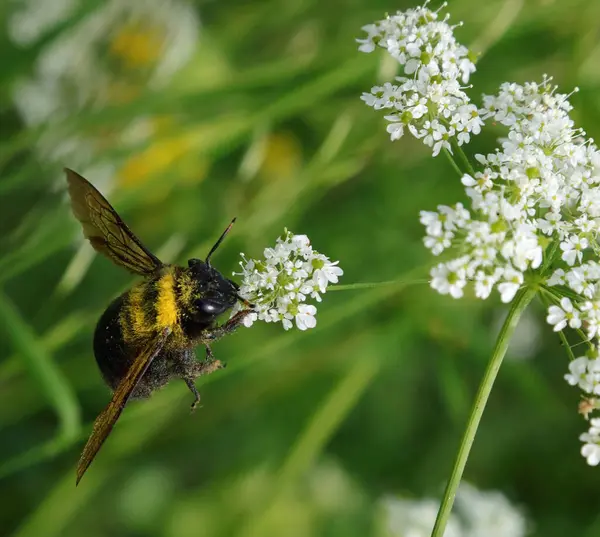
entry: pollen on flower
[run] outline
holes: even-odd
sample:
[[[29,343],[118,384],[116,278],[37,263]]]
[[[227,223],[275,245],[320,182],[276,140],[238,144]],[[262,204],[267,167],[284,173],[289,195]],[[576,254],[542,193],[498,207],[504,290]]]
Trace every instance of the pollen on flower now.
[[[317,308],[311,304],[306,304],[307,299],[311,298],[317,302],[321,302],[321,294],[325,293],[329,284],[336,283],[343,272],[337,261],[333,262],[326,256],[313,249],[307,235],[295,235],[285,229],[283,236],[277,239],[275,247],[264,249],[264,260],[247,259],[243,253],[241,263],[242,271],[234,274],[243,278],[239,294],[254,305],[254,311],[244,318],[244,325],[248,327],[258,320],[269,322],[280,322],[287,331],[295,325],[300,331],[316,327]]]

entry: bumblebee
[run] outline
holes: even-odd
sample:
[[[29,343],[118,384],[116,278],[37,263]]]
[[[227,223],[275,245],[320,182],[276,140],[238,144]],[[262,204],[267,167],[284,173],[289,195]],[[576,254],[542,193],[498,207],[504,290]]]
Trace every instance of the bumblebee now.
[[[114,300],[100,317],[95,330],[93,344],[94,354],[103,379],[113,392],[112,399],[96,420],[77,467],[77,485],[113,428],[129,398],[146,398],[175,378],[182,379],[194,396],[192,411],[199,404],[200,396],[194,382],[196,378],[222,368],[223,364],[213,356],[211,344],[223,336],[236,330],[250,310],[245,308],[219,327],[216,323],[217,317],[232,308],[238,300],[249,306],[238,294],[239,286],[211,266],[210,259],[234,224],[234,219],[211,249],[205,260],[189,259],[187,267],[165,264],[152,254],[131,231],[100,192],[82,176],[71,170],[65,168],[72,209],[92,247],[132,273],[144,276],[143,280]],[[206,347],[206,360],[199,362],[193,348],[201,344]]]

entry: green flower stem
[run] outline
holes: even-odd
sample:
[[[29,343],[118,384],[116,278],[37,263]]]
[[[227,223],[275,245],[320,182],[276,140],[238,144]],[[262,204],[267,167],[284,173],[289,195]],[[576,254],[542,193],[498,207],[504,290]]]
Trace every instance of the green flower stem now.
[[[553,301],[557,304],[561,303],[560,302],[561,298],[565,297],[569,298],[572,302],[577,302],[581,300],[581,296],[564,285],[559,288],[555,288],[542,284],[541,287],[550,298]]]
[[[451,144],[453,145],[455,150],[458,154],[463,162],[466,168],[471,176],[474,177],[475,173],[475,171],[463,150],[461,146],[455,141]]]
[[[429,279],[416,279],[414,280],[393,280],[378,282],[363,282],[359,283],[338,285],[338,284],[328,287],[327,292],[334,291],[356,290],[363,289],[367,289],[391,285],[408,285],[429,283]]]
[[[547,273],[557,257],[560,257],[560,253],[558,249],[560,244],[560,240],[555,239],[547,248],[544,254],[544,260],[540,272],[543,276]]]
[[[478,427],[498,372],[520,318],[526,308],[538,291],[537,287],[525,287],[519,291],[512,303],[511,308],[496,341],[494,350],[477,393],[461,442],[454,464],[453,469],[445,490],[432,533],[430,537],[442,537],[453,506],[454,501]]]
[[[464,175],[460,168],[457,164],[452,155],[446,148],[442,148],[444,153],[448,159],[451,165],[456,172],[461,177]]]

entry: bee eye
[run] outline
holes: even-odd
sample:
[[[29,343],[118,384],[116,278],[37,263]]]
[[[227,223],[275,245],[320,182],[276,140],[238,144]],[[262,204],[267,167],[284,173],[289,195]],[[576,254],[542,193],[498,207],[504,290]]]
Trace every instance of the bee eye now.
[[[224,310],[223,306],[215,301],[209,300],[198,300],[196,303],[196,308],[203,313],[211,315],[217,315],[223,312]]]

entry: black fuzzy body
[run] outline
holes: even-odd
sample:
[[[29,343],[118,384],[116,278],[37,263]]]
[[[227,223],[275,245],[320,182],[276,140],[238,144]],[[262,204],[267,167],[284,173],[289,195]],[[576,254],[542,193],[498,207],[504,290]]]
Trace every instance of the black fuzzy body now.
[[[144,280],[112,301],[100,318],[95,329],[93,348],[96,361],[104,380],[113,392],[125,376],[131,365],[150,339],[167,325],[173,331],[161,352],[156,356],[132,393],[133,398],[147,398],[154,390],[164,386],[173,378],[193,379],[203,373],[207,364],[196,360],[194,349],[199,343],[207,345],[222,335],[216,325],[217,316],[231,308],[237,299],[237,286],[209,266],[210,272],[197,270],[197,263],[191,263],[189,268],[169,266]],[[206,311],[209,303],[210,311]]]
[[[122,310],[127,298],[127,292],[113,301],[100,318],[97,324],[94,336],[94,353],[99,369],[106,384],[114,391],[126,374],[136,357],[142,349],[143,344],[125,343],[121,323]],[[166,385],[172,378],[181,378],[187,369],[196,362],[196,355],[192,348],[171,349],[167,348],[158,354],[132,393],[132,398],[148,398],[153,391]]]

